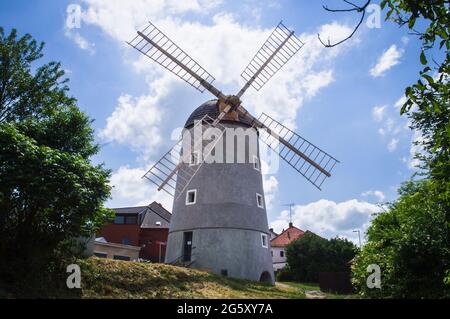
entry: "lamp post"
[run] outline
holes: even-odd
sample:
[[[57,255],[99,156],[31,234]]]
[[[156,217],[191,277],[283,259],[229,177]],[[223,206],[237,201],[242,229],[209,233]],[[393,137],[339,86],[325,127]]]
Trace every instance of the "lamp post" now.
[[[362,247],[361,242],[360,230],[353,230],[353,232],[358,233],[359,242],[359,246],[361,250],[361,245]]]

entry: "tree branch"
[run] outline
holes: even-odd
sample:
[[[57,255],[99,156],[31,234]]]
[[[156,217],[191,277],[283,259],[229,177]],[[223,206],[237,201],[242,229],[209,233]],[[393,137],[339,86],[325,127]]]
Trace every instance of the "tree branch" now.
[[[325,6],[322,7],[327,11],[332,12],[356,12],[361,13],[361,17],[358,23],[351,34],[344,39],[336,43],[332,44],[331,43],[329,39],[328,38],[328,43],[324,43],[320,36],[320,34],[318,34],[318,38],[322,45],[328,48],[336,46],[350,39],[356,32],[362,24],[364,20],[366,14],[366,10],[368,6],[371,2],[371,0],[367,0],[367,2],[362,6],[358,6],[351,2],[346,0],[342,0],[346,3],[352,6],[353,6],[353,8],[341,9],[331,9]]]

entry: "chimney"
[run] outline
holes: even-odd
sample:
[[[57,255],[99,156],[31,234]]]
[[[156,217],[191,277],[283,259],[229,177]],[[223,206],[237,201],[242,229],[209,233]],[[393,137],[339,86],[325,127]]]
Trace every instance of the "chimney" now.
[[[291,221],[289,224],[289,228],[292,228],[293,227],[293,223]]]
[[[269,231],[272,232],[273,232],[273,228],[270,228]]]

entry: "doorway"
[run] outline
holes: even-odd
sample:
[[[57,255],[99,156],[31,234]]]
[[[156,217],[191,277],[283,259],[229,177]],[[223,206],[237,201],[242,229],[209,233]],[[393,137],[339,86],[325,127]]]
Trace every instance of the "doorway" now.
[[[270,273],[266,271],[264,271],[261,275],[259,281],[263,283],[272,283],[272,279]]]
[[[183,260],[184,262],[188,262],[191,261],[192,253],[192,244],[193,232],[184,232],[183,237]]]

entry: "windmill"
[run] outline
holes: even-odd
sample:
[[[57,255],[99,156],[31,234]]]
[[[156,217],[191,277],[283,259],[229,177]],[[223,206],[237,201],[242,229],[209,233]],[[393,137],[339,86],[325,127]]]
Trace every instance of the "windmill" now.
[[[178,263],[196,268],[209,269],[216,273],[233,277],[273,283],[274,277],[268,232],[268,226],[259,156],[259,141],[263,142],[299,173],[319,189],[339,161],[268,115],[264,113],[257,119],[242,106],[241,98],[251,86],[258,91],[305,45],[298,37],[281,22],[277,26],[241,74],[246,83],[236,95],[226,95],[213,85],[215,78],[157,28],[152,22],[127,43],[201,92],[208,91],[214,95],[215,99],[204,103],[191,114],[184,127],[185,133],[215,129],[214,143],[207,148],[203,139],[186,142],[182,139],[157,162],[144,176],[161,190],[166,192],[174,197],[173,212],[169,234],[166,256],[166,263]],[[228,142],[225,130],[243,128],[257,133],[256,143],[247,142],[245,150],[248,155],[248,161],[241,163],[208,163],[207,159],[222,142]]]

